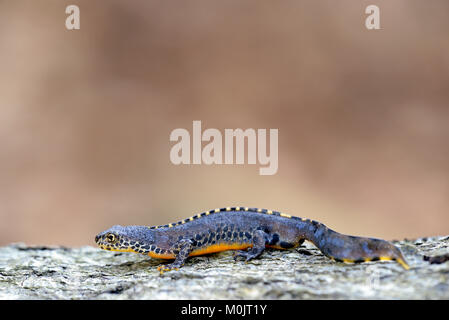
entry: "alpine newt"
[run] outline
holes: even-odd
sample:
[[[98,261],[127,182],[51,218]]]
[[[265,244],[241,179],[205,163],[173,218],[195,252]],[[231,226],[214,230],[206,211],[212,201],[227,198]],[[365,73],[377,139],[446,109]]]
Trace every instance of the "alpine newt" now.
[[[337,262],[355,263],[384,260],[393,260],[399,263],[404,269],[410,269],[399,249],[388,241],[372,238],[344,235],[327,228],[324,224],[313,220],[297,217],[271,210],[243,207],[228,207],[204,212],[177,222],[159,226],[115,226],[97,235],[94,240],[100,248],[111,251],[132,252],[148,255],[155,258],[168,259],[174,259],[173,263],[158,267],[160,272],[178,269],[183,266],[188,257],[229,250],[238,250],[233,259],[242,258],[248,261],[260,256],[266,247],[278,249],[288,249],[297,247],[307,240],[313,243],[324,255]]]

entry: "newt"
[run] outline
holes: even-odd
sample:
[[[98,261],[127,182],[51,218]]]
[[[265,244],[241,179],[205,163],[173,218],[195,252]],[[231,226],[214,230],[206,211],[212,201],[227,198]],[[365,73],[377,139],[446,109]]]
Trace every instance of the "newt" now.
[[[175,259],[171,264],[158,266],[160,273],[181,268],[189,257],[202,255],[229,250],[237,250],[234,259],[242,258],[246,261],[259,257],[267,247],[277,249],[290,249],[298,247],[306,240],[310,241],[326,256],[336,262],[349,263],[357,263],[373,261],[396,261],[405,269],[410,269],[399,248],[391,243],[382,239],[345,235],[332,230],[320,222],[270,210],[244,207],[227,207],[207,211],[177,222],[158,226],[122,226],[116,225],[107,230],[100,233],[95,237],[96,244],[102,249],[111,251],[130,252],[138,253],[161,259]]]

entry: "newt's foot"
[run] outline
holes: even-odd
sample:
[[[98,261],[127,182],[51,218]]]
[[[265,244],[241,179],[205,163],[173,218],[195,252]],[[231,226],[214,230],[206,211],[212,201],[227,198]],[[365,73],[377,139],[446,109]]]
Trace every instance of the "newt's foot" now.
[[[182,265],[180,265],[172,263],[173,264],[162,265],[157,268],[157,270],[160,272],[161,276],[164,272],[176,270],[177,272]]]
[[[247,251],[239,250],[234,254],[234,259],[236,262],[238,258],[241,257],[245,259],[245,262],[247,262],[253,259],[258,257],[261,254],[252,249],[251,249]]]

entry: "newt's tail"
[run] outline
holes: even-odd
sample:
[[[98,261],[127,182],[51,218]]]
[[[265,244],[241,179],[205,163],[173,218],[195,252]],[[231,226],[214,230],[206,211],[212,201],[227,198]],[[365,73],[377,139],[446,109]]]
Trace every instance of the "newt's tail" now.
[[[314,222],[314,229],[309,228],[305,238],[313,243],[328,257],[338,262],[353,263],[357,263],[373,261],[397,261],[406,271],[410,268],[402,254],[399,248],[387,241],[380,239],[352,236],[341,234],[330,229],[320,223]]]

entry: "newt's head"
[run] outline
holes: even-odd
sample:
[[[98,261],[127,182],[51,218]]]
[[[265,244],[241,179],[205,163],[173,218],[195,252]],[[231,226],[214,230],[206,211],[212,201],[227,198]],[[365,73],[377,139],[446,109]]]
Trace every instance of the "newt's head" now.
[[[96,244],[102,249],[111,251],[132,252],[145,254],[149,252],[152,244],[154,243],[153,231],[144,226],[122,226],[116,225],[107,230],[100,233],[95,237]]]

